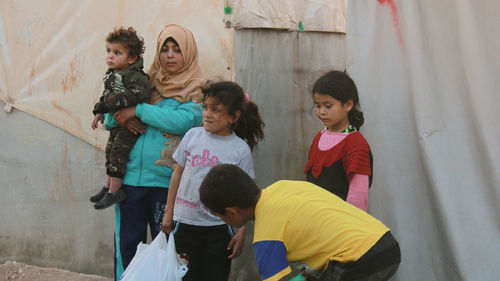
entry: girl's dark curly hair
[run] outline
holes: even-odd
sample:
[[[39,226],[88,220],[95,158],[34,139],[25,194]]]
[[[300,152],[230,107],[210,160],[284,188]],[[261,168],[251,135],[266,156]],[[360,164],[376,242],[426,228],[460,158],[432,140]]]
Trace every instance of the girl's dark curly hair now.
[[[137,35],[136,30],[132,27],[125,28],[123,27],[118,27],[108,34],[105,40],[110,43],[124,43],[129,50],[129,56],[134,56],[141,57],[145,50],[145,47],[143,38]]]
[[[235,112],[240,111],[241,113],[240,117],[236,123],[235,122],[231,128],[235,133],[235,134],[244,140],[252,151],[257,145],[258,141],[263,140],[264,136],[263,129],[264,125],[265,125],[260,116],[257,105],[253,102],[246,99],[244,90],[236,83],[228,81],[215,82],[213,81],[209,81],[202,87],[203,97],[204,102],[209,97],[213,97],[226,107],[230,116],[235,116]]]

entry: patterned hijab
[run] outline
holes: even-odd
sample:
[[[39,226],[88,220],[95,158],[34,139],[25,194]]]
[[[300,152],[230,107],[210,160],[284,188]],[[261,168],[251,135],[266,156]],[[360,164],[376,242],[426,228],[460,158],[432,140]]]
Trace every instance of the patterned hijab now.
[[[191,31],[179,25],[173,24],[167,24],[158,36],[157,43],[156,54],[153,62],[149,70],[150,82],[155,89],[151,99],[151,104],[156,104],[164,98],[171,97],[182,103],[190,101],[199,102],[203,96],[200,87],[204,80],[204,77],[198,63],[198,52],[196,42]],[[160,61],[160,55],[162,47],[167,39],[171,37],[176,41],[182,53],[184,61],[183,67],[177,72],[169,75],[164,68],[162,68]]]

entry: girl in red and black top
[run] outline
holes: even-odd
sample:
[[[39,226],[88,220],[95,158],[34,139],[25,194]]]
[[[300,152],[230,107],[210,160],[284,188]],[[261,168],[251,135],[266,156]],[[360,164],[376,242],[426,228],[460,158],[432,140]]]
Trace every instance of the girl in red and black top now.
[[[331,192],[355,206],[365,211],[368,209],[368,189],[371,184],[373,171],[373,165],[372,155],[368,143],[358,130],[364,122],[363,114],[359,109],[359,99],[357,89],[354,82],[346,73],[339,71],[330,71],[318,79],[313,86],[312,92],[316,114],[326,127],[317,133],[310,148],[308,161],[305,169],[307,180]]]

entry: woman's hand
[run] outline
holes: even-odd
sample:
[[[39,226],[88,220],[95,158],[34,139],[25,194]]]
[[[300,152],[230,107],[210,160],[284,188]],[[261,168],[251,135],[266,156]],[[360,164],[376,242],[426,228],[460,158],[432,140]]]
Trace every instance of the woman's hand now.
[[[145,124],[141,122],[138,118],[135,117],[129,120],[125,123],[125,127],[131,132],[136,135],[138,134],[142,134],[145,132],[146,126]]]
[[[229,251],[232,247],[232,253],[228,256],[229,260],[237,257],[242,253],[244,240],[246,232],[246,226],[243,226],[239,228],[239,229],[234,236],[233,236],[228,245],[228,249]]]
[[[162,231],[167,234],[169,234],[173,229],[173,214],[167,211],[166,211],[163,217],[162,224]]]
[[[113,115],[119,126],[126,126],[126,122],[133,118],[135,118],[136,106],[131,106],[116,111]]]

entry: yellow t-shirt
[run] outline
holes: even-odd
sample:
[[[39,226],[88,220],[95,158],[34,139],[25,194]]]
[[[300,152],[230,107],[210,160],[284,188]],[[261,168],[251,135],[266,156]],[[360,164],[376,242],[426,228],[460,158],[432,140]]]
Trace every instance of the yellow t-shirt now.
[[[299,261],[320,272],[325,269],[329,261],[334,260],[341,262],[355,261],[368,251],[389,229],[381,222],[370,215],[346,202],[335,195],[309,182],[297,181],[278,181],[263,190],[255,210],[254,251],[262,280],[268,281],[277,280],[291,272],[288,262]]]

